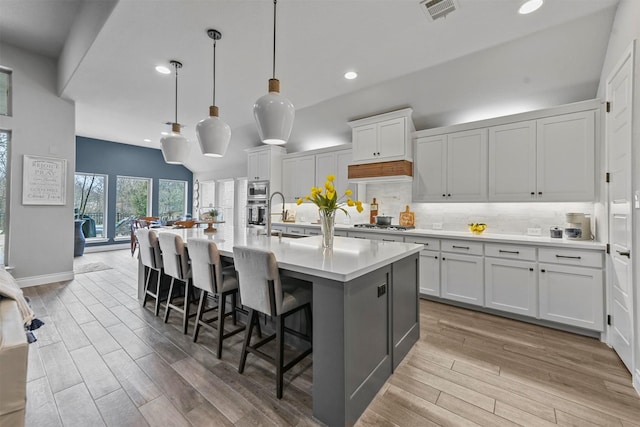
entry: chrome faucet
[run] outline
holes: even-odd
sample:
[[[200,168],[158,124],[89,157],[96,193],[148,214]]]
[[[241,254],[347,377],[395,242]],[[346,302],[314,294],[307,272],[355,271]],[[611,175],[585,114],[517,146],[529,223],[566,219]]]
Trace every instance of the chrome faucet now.
[[[285,208],[285,198],[283,194],[283,193],[277,191],[272,193],[269,199],[268,208],[269,212],[267,220],[267,236],[270,237],[271,235],[271,224],[272,222],[271,217],[273,214],[271,211],[272,204],[273,198],[276,195],[280,195],[282,199],[283,208],[282,215],[282,216],[284,220]]]

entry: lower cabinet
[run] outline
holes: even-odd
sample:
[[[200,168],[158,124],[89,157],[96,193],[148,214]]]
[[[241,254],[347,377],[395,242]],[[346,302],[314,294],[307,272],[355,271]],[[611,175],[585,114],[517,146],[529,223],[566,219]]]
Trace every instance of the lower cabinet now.
[[[479,256],[448,253],[443,252],[441,266],[441,297],[480,306],[484,305],[484,286],[483,263],[483,257]]]
[[[490,258],[486,257],[485,262],[485,306],[495,309],[518,314],[534,317],[538,316],[537,279],[536,262]]]
[[[540,263],[539,271],[540,318],[597,331],[604,331],[604,316],[603,273],[602,269]]]
[[[420,286],[419,290],[420,294],[430,295],[440,297],[440,252],[436,251],[424,250],[420,252],[419,266],[420,264],[420,278],[419,280]]]

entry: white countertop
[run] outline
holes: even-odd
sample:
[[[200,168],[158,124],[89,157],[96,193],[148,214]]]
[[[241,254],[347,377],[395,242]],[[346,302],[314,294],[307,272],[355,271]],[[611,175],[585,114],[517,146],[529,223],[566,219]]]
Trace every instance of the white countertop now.
[[[421,244],[390,242],[339,237],[334,237],[334,248],[328,251],[322,248],[321,236],[311,236],[297,239],[259,236],[243,227],[234,227],[221,225],[216,233],[205,234],[203,228],[181,229],[165,228],[157,229],[158,232],[169,232],[181,235],[186,242],[191,238],[207,238],[215,241],[222,256],[233,256],[233,246],[247,246],[268,249],[274,253],[279,267],[283,269],[338,281],[346,282],[418,252],[423,248]]]
[[[423,237],[442,238],[462,240],[470,240],[489,243],[501,243],[535,245],[540,245],[561,248],[591,250],[602,251],[606,250],[606,243],[587,240],[571,240],[562,238],[560,239],[539,236],[517,235],[490,233],[485,231],[481,234],[475,234],[468,231],[455,231],[424,229],[416,229],[401,231],[393,231],[382,229],[356,228],[352,225],[340,224],[336,224],[336,229],[341,230],[399,235],[417,237]],[[307,222],[288,223],[274,222],[273,225],[287,226],[314,227],[319,228],[319,225]]]

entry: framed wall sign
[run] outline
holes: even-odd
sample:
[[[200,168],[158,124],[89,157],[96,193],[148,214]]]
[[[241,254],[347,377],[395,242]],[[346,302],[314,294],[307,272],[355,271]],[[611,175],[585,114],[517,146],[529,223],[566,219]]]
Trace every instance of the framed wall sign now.
[[[66,205],[66,159],[53,158],[37,156],[24,155],[23,174],[23,194],[22,201],[23,205]]]

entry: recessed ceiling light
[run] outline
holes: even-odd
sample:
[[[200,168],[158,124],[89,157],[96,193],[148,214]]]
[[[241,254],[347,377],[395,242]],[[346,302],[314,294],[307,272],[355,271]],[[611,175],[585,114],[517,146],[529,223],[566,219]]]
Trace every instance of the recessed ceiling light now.
[[[151,139],[146,138],[142,141],[147,142],[151,142]]]
[[[169,133],[165,131],[161,132],[161,135],[165,135],[163,136],[169,135]]]
[[[543,5],[544,1],[545,0],[528,0],[524,2],[523,2],[518,11],[518,13],[523,14],[528,14],[533,12],[537,10]]]
[[[349,71],[344,74],[344,78],[349,80],[356,79],[358,76],[357,72],[353,71]]]
[[[162,74],[168,74],[171,72],[169,68],[165,66],[159,65],[155,67],[156,71]]]

